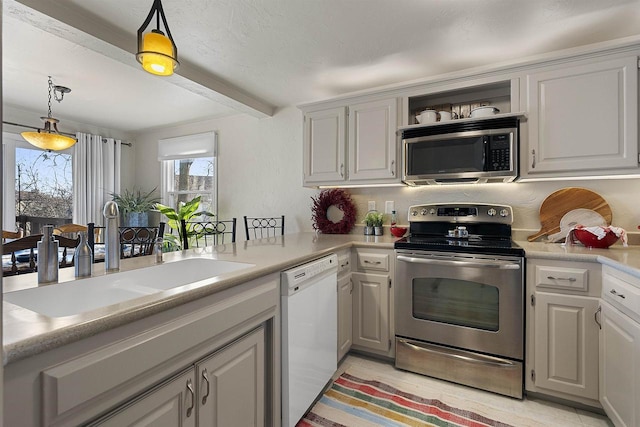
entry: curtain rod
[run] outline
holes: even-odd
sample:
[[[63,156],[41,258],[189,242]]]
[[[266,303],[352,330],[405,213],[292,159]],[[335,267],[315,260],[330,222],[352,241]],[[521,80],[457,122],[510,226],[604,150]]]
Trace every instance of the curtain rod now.
[[[16,123],[5,121],[1,123],[8,125],[16,126],[26,128],[37,130],[41,130],[40,128],[32,126]],[[60,134],[68,136],[75,138],[76,136],[77,135],[69,133],[63,132],[59,132]],[[132,143],[125,142],[121,142],[121,144],[127,146],[131,147]],[[102,138],[103,143],[108,141],[104,138]]]

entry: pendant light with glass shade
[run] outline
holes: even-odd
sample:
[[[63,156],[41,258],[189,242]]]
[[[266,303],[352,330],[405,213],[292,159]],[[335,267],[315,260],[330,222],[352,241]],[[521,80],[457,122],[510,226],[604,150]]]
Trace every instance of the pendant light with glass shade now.
[[[167,24],[162,5],[160,0],[154,0],[152,7],[146,19],[137,32],[138,51],[135,58],[141,63],[144,70],[152,74],[163,76],[168,76],[173,74],[174,70],[178,67],[179,63],[177,59],[177,48]],[[156,28],[145,34],[143,34],[149,25],[155,14],[156,20]],[[160,30],[160,24],[161,20],[163,25],[165,32]]]
[[[44,128],[33,131],[22,132],[21,135],[27,142],[39,148],[50,151],[57,151],[64,150],[71,147],[77,142],[75,138],[63,135],[59,131],[57,127],[58,119],[52,117],[51,106],[52,91],[53,89],[55,99],[61,103],[65,93],[72,91],[69,88],[61,86],[54,86],[50,75],[48,78],[48,117],[41,117],[44,122]],[[58,92],[62,95],[58,99]]]

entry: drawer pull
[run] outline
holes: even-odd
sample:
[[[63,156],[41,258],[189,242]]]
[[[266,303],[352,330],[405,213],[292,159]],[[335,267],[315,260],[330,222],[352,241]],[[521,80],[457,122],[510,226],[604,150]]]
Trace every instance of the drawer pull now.
[[[547,279],[552,280],[564,281],[575,282],[576,280],[577,279],[572,277],[566,278],[560,277],[548,276]]]
[[[610,292],[610,293],[623,299],[625,299],[626,298],[624,294],[622,294],[618,293],[615,289],[611,289]]]
[[[195,404],[195,394],[192,383],[191,379],[187,379],[187,386],[186,384],[189,394],[190,394],[191,404],[187,409],[186,414],[187,417],[190,417],[193,411]]]
[[[373,262],[368,260],[364,260],[364,263],[367,264],[372,264],[377,265],[381,264],[381,261],[377,261]]]
[[[206,391],[202,398],[202,405],[205,405],[208,397],[210,393],[210,382],[208,377],[206,368],[205,368],[202,373],[202,378],[206,383]]]

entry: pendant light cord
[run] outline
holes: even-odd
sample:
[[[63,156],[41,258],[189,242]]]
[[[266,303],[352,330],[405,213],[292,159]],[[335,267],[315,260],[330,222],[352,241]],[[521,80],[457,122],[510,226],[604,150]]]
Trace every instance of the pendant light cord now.
[[[51,100],[52,96],[51,95],[51,91],[53,83],[51,77],[52,76],[48,76],[48,118],[52,118],[51,104]]]

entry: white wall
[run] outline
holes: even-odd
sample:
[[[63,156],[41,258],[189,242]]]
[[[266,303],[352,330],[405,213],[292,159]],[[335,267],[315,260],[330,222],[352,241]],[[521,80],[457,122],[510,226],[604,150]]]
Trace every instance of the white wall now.
[[[157,159],[157,140],[215,130],[218,134],[218,217],[224,220],[235,216],[238,220],[238,240],[244,240],[242,216],[271,216],[286,215],[285,232],[311,231],[311,197],[319,191],[302,187],[302,113],[296,108],[290,107],[279,111],[273,118],[257,119],[243,114],[167,128],[136,136],[135,148],[137,163],[134,184],[144,189],[158,186],[160,181],[160,168]]]
[[[319,190],[302,188],[302,114],[296,107],[287,107],[271,118],[257,119],[244,115],[238,115],[168,128],[136,136],[135,155],[137,162],[133,183],[142,188],[152,188],[159,184],[160,171],[157,159],[157,139],[191,134],[211,130],[217,131],[219,138],[219,218],[237,217],[241,223],[242,215],[286,215],[286,232],[311,231],[311,197],[317,195]],[[358,209],[358,222],[366,212],[368,200],[376,201],[378,210],[383,211],[385,200],[393,200],[402,223],[406,223],[408,207],[415,204],[451,201],[498,203],[508,204],[514,207],[514,229],[538,230],[540,225],[538,215],[540,205],[548,195],[557,189],[572,186],[588,188],[600,194],[611,205],[613,212],[613,224],[634,232],[640,221],[640,179],[596,180],[428,187],[411,188],[407,187],[349,189]],[[238,239],[242,240],[244,234],[240,223]]]

